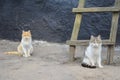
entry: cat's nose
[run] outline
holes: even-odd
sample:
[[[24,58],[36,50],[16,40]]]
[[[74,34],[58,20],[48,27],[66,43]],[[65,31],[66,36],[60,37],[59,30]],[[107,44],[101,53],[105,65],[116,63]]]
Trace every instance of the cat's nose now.
[[[96,47],[98,47],[98,44],[95,44]]]

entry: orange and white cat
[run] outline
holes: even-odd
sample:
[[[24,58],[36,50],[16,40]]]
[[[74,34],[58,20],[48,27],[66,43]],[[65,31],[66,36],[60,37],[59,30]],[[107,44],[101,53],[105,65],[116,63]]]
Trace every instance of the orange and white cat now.
[[[17,50],[17,51],[6,52],[6,54],[12,54],[21,55],[25,57],[27,57],[31,56],[31,55],[33,52],[32,39],[31,33],[30,30],[28,31],[22,31],[22,36],[21,43],[18,45]]]

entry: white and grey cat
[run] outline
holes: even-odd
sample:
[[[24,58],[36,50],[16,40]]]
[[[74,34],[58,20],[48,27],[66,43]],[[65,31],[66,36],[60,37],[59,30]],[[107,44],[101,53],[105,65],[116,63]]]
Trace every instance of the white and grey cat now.
[[[100,67],[98,68],[103,68],[103,66],[101,64],[101,57],[102,43],[101,36],[100,35],[96,37],[95,38],[92,34],[90,40],[89,45],[86,50],[85,53],[85,57],[84,55],[83,61],[81,65],[84,67],[93,68]]]

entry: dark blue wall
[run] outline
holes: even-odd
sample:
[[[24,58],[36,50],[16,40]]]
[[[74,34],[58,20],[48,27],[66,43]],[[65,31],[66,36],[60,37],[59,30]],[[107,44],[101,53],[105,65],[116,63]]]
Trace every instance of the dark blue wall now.
[[[77,7],[78,3],[78,0],[0,0],[0,38],[3,39],[16,40],[20,40],[21,38],[21,31],[24,30],[31,30],[33,35],[33,39],[41,40],[45,40],[53,42],[64,42],[69,39],[70,39],[73,25],[75,17],[75,14],[71,12],[72,10],[72,8]],[[102,39],[106,39],[109,38],[110,28],[111,22],[111,18],[112,14],[110,13],[84,13],[83,16],[83,21],[81,27],[80,36],[79,34],[79,39],[89,39],[89,36],[92,35],[96,35],[100,34],[102,35]],[[114,0],[91,0],[86,0],[85,8],[86,7],[92,7],[113,6],[114,4]],[[119,44],[120,42],[120,36],[119,38],[120,32],[120,27],[118,30],[117,40],[117,44]]]

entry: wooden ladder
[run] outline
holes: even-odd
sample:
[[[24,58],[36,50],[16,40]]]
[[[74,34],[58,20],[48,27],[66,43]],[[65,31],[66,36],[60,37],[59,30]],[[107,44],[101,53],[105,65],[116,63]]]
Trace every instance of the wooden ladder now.
[[[96,7],[88,8],[84,8],[85,0],[79,0],[79,3],[78,8],[73,8],[72,12],[76,13],[76,15],[73,29],[71,37],[72,38],[65,43],[71,46],[69,48],[70,57],[70,61],[74,61],[75,58],[74,58],[76,47],[77,46],[83,45],[87,45],[89,44],[89,40],[77,40],[79,31],[80,29],[80,27],[82,19],[82,13],[87,13],[102,12],[112,12],[112,19],[111,28],[110,35],[109,39],[105,40],[102,40],[103,45],[106,45],[107,47],[107,64],[109,64],[113,63],[114,50],[116,39],[116,37],[118,26],[119,13],[120,9],[120,0],[115,0],[115,6],[113,7]]]

